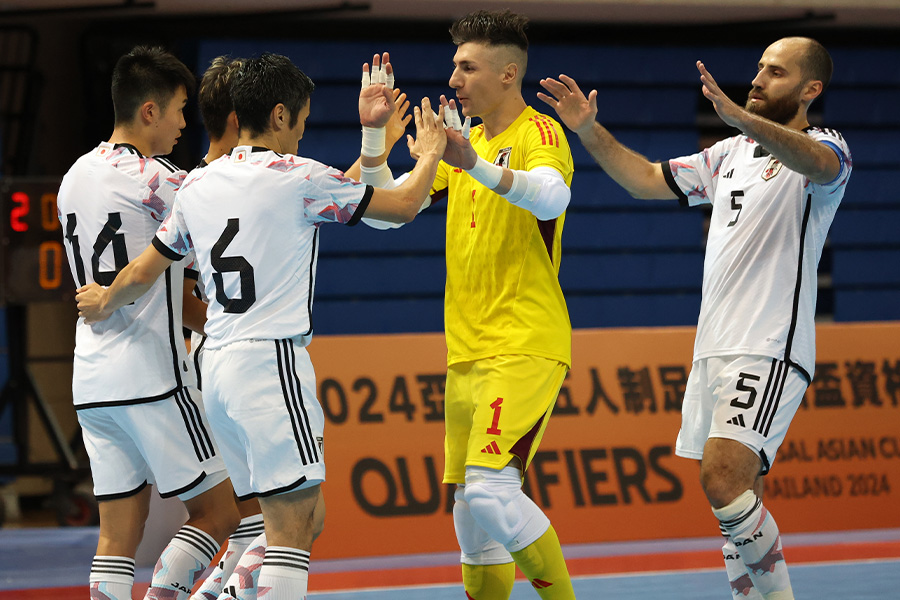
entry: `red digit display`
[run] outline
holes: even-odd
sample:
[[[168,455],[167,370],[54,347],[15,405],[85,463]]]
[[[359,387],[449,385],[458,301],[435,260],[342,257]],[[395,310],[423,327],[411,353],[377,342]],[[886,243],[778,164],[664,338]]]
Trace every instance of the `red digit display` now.
[[[0,277],[0,305],[21,305],[33,302],[64,301],[71,302],[74,295],[74,282],[69,272],[65,243],[57,209],[57,195],[60,184],[59,179],[41,178],[2,178],[0,182]]]
[[[10,211],[10,225],[13,231],[20,232],[28,231],[29,225],[22,220],[26,218],[30,211],[30,196],[24,192],[13,192],[11,196],[12,201],[16,206],[12,207]]]

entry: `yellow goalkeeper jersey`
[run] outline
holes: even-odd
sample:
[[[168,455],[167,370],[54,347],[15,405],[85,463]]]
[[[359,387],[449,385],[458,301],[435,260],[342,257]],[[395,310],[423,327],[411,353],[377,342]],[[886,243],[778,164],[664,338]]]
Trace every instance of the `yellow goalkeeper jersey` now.
[[[433,198],[447,197],[445,325],[449,364],[472,361],[496,355],[519,354],[546,357],[571,366],[571,325],[558,277],[561,254],[561,237],[566,213],[551,221],[538,221],[533,214],[512,204],[473,179],[465,172],[441,162],[432,190]],[[573,173],[572,155],[562,127],[557,121],[528,106],[505,131],[490,140],[485,139],[482,124],[471,128],[470,140],[478,155],[490,162],[516,170],[529,170],[541,166],[556,168],[570,186]]]

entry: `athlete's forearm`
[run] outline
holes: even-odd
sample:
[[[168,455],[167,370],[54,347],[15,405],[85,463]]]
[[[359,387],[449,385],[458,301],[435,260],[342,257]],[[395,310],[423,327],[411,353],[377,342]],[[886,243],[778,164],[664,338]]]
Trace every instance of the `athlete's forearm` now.
[[[207,304],[198,298],[192,293],[192,288],[195,283],[192,279],[185,278],[184,283],[182,316],[183,326],[191,330],[200,334],[205,334],[204,330],[206,319],[206,314]]]
[[[605,127],[595,121],[590,129],[579,135],[579,139],[594,159],[610,177],[626,190],[633,197],[641,199],[674,199],[675,195],[665,182],[659,163],[653,163],[644,156],[620,143]]]
[[[415,167],[403,183],[392,191],[404,193],[404,202],[408,203],[412,211],[408,216],[407,222],[412,221],[420,211],[424,202],[428,197],[437,172],[441,157],[430,152],[419,157]]]
[[[744,110],[741,122],[737,125],[743,133],[761,145],[790,170],[800,173],[816,183],[826,183],[834,180],[840,172],[840,160],[835,152],[829,147],[813,139],[804,132],[789,128]]]

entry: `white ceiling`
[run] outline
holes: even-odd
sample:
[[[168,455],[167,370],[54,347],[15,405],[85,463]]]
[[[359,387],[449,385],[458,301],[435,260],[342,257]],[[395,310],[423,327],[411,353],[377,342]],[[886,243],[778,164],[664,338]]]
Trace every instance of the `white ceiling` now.
[[[509,8],[528,15],[535,21],[629,24],[698,24],[791,20],[814,16],[813,23],[819,26],[864,27],[900,27],[900,0],[501,0],[254,0],[250,3],[245,0],[0,0],[0,18],[13,16],[20,11],[34,12],[57,9],[96,12],[97,16],[115,14],[129,15],[146,14],[219,14],[338,8],[346,5],[369,7],[364,10],[352,10],[347,13],[358,19],[367,15],[379,18],[448,20],[479,8]],[[97,7],[110,7],[98,12]]]

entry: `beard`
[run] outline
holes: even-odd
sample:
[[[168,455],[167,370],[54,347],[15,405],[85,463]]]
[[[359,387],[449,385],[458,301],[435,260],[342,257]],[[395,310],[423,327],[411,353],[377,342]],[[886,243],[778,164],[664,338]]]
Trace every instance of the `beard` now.
[[[796,94],[792,93],[778,99],[773,100],[767,97],[761,102],[753,103],[749,97],[744,107],[747,111],[780,124],[785,125],[793,119],[800,110],[801,104]],[[755,91],[751,89],[751,94]]]

